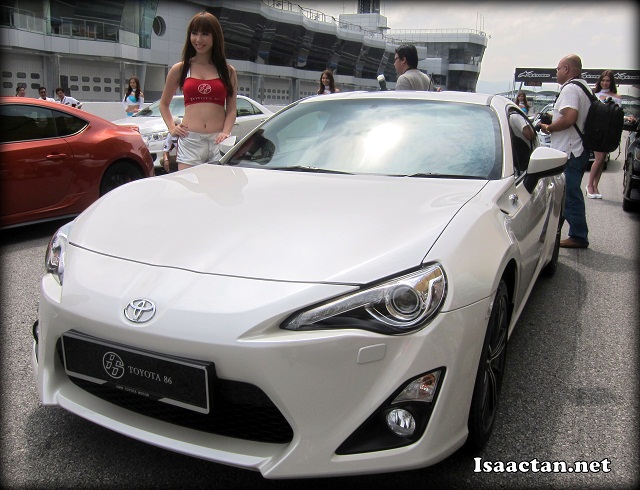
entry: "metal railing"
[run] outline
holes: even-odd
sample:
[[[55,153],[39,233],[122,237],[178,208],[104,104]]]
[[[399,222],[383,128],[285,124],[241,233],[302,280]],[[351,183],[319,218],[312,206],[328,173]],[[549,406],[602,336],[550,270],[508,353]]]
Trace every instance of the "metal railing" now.
[[[22,30],[39,33],[45,33],[45,24],[44,19],[38,17],[32,12],[25,10],[4,6],[0,6],[0,26],[6,26]]]
[[[381,39],[392,44],[400,44],[407,42],[408,38],[403,36],[409,35],[422,34],[476,34],[487,37],[486,33],[480,30],[463,28],[443,29],[432,29],[392,30],[387,33],[376,30],[364,28],[361,26],[340,20],[316,10],[303,7],[298,4],[292,3],[287,0],[262,0],[262,3],[272,8],[293,12],[298,12],[311,20],[327,23],[335,25],[340,29],[358,32],[362,33],[366,37]]]
[[[126,44],[139,45],[138,37],[136,33],[131,36],[123,36],[119,25],[95,19],[58,17],[43,18],[30,11],[4,6],[0,6],[0,25],[42,34],[74,38],[96,40]],[[409,30],[394,30],[386,34],[381,31],[365,28],[361,26],[340,20],[317,10],[311,9],[292,3],[287,0],[262,0],[263,4],[271,8],[300,13],[311,20],[335,25],[339,29],[362,33],[365,37],[379,39],[392,44],[401,44],[407,40],[407,36],[435,33],[439,34],[450,33],[478,34],[486,37],[486,33],[480,30],[468,29],[439,29]]]
[[[368,37],[386,39],[383,33],[375,30],[363,28],[362,26],[342,21],[332,16],[316,10],[303,7],[301,5],[292,3],[286,0],[262,0],[262,3],[271,8],[300,13],[310,20],[332,24],[343,30],[359,32]]]
[[[81,18],[53,17],[43,18],[30,11],[6,6],[0,6],[0,26],[6,26],[12,28],[40,34],[81,39],[86,39],[128,44],[138,45],[138,35],[133,32],[135,41],[124,39],[121,35],[120,25],[96,19]]]
[[[112,42],[119,42],[119,33],[120,29],[119,25],[98,20],[62,17],[60,18],[50,18],[51,28],[51,34],[67,37],[107,41]]]
[[[389,31],[393,35],[397,34],[401,36],[411,34],[409,35],[420,34],[476,34],[487,37],[487,34],[483,31],[474,29],[466,28],[445,28],[441,29],[396,29]]]

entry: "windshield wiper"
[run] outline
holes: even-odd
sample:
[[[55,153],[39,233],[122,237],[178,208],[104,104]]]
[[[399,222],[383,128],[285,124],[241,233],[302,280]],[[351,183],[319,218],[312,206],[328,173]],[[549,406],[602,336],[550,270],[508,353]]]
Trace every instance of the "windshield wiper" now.
[[[480,179],[483,177],[454,174],[430,173],[413,173],[415,174],[397,175],[400,177],[407,177],[430,178],[443,178],[464,179]]]
[[[294,171],[305,172],[322,173],[341,174],[354,175],[349,172],[315,167],[309,166],[305,166],[297,165],[299,166],[283,167],[265,167],[266,169],[273,170]]]

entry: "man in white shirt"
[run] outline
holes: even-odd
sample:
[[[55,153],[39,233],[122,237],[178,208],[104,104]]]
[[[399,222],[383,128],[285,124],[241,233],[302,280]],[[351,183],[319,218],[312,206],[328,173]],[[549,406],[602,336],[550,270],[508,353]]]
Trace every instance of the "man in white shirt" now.
[[[553,109],[553,122],[549,124],[541,124],[540,129],[547,134],[551,134],[551,147],[565,152],[568,157],[565,171],[566,195],[564,217],[569,224],[568,238],[560,242],[560,247],[571,248],[587,248],[589,244],[584,195],[581,189],[582,178],[589,159],[589,153],[583,146],[582,140],[574,124],[583,132],[585,123],[590,105],[590,100],[581,88],[570,82],[575,80],[589,88],[588,84],[581,78],[582,68],[581,59],[574,53],[561,59],[557,67],[557,82],[562,85]]]
[[[80,109],[82,105],[78,100],[72,97],[65,95],[63,88],[59,87],[55,90],[56,95],[58,98],[58,102],[64,105],[68,105]]]
[[[51,98],[52,97],[47,97],[47,90],[45,87],[41,86],[40,86],[38,90],[39,97],[40,99],[52,102],[56,102],[55,99]]]
[[[429,76],[417,69],[418,59],[417,48],[413,45],[404,44],[395,49],[394,66],[398,75],[395,91],[409,90],[426,91],[433,91],[433,83]]]

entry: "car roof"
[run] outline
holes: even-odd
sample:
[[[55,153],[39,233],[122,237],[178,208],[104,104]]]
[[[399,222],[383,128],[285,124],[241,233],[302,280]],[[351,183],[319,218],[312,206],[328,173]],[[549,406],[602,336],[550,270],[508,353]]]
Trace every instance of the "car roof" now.
[[[54,102],[45,100],[38,98],[28,97],[6,96],[0,96],[0,102],[5,103],[20,103],[32,105],[41,105],[39,104],[48,105],[52,105],[55,107],[59,107],[62,105],[57,102]],[[65,107],[70,107],[68,106],[62,106]]]
[[[474,104],[487,106],[491,104],[493,100],[503,99],[509,101],[505,97],[489,94],[450,91],[438,92],[414,91],[356,91],[354,92],[342,92],[321,96],[323,97],[312,96],[302,100],[301,103],[315,102],[323,100],[340,99],[350,100],[365,99],[404,99],[433,100]]]

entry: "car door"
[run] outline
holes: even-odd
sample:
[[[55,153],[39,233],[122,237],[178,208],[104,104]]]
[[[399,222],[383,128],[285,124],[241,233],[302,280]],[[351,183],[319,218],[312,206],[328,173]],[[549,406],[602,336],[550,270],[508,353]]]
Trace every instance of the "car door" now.
[[[509,224],[519,246],[521,259],[520,284],[524,286],[530,285],[540,259],[554,243],[555,237],[555,228],[550,226],[554,209],[553,204],[557,185],[555,177],[546,177],[541,179],[531,193],[524,186],[524,179],[532,151],[540,145],[534,129],[524,114],[517,110],[513,110],[509,115],[509,132],[516,179],[515,182],[516,192],[511,199],[517,203],[517,212],[512,214]],[[518,301],[525,292],[522,288],[516,292]],[[530,139],[525,136],[520,128],[528,128]]]
[[[55,206],[67,196],[73,173],[74,156],[71,147],[64,138],[58,137],[52,109],[24,104],[5,104],[0,107],[0,139],[2,143],[0,151],[0,174],[2,178],[1,203],[2,215],[7,218],[24,213],[35,213]]]
[[[262,122],[268,119],[269,115],[265,114],[256,106],[249,101],[238,97],[237,100],[237,116],[232,133],[232,134],[237,137],[238,142],[242,138]]]

